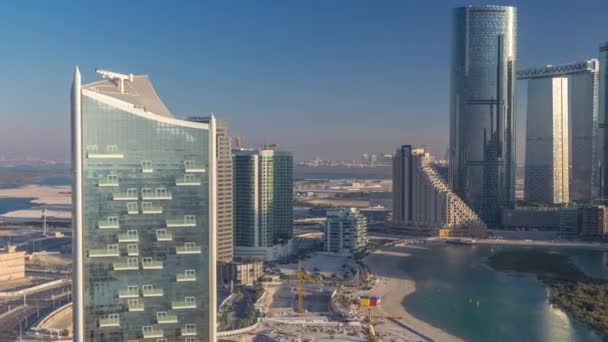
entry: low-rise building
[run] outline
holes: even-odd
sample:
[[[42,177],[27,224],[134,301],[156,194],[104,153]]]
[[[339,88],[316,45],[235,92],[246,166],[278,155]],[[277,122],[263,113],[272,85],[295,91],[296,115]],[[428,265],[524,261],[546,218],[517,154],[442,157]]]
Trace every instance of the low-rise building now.
[[[25,252],[17,251],[15,246],[8,246],[2,251],[0,251],[0,282],[18,279],[25,277]]]
[[[503,209],[502,214],[502,227],[506,229],[517,229],[521,228],[532,229],[558,229],[560,225],[560,208],[556,207],[517,207],[513,209]]]
[[[608,234],[608,207],[601,205],[590,205],[582,208],[581,235],[585,237],[606,237]]]
[[[332,210],[327,212],[327,219],[325,227],[325,251],[342,255],[353,255],[363,250],[367,243],[367,219],[355,208],[346,209]]]
[[[219,277],[221,282],[228,285],[232,280],[235,285],[251,285],[264,275],[264,268],[262,260],[235,260],[231,262],[218,265]]]

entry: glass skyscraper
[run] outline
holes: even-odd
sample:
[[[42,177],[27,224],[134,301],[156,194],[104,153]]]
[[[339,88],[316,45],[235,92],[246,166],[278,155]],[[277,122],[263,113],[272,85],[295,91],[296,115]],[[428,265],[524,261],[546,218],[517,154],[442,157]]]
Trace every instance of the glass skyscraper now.
[[[499,6],[468,6],[454,9],[452,53],[450,109],[450,183],[454,191],[470,205],[489,226],[499,225],[501,208],[514,206],[515,166],[515,107],[514,103],[515,85],[517,26],[516,8]]]
[[[233,152],[234,188],[234,223],[235,245],[245,247],[270,247],[278,243],[291,239],[293,234],[293,157],[291,153],[267,149],[261,150],[237,150]]]
[[[527,119],[526,140],[525,193],[525,201],[549,204],[564,203],[569,203],[569,124],[568,79],[564,77],[530,79],[528,83]]]
[[[97,72],[107,79],[81,86],[80,72],[76,69],[72,92],[73,208],[74,246],[74,341],[215,341],[216,304],[215,285],[215,152],[215,119],[206,124],[175,119],[157,96],[147,76],[125,75],[102,70]]]
[[[562,93],[562,101],[567,102],[568,122],[568,139],[561,144],[568,148],[559,147],[566,155],[569,160],[569,165],[562,165],[563,172],[569,172],[569,200],[577,202],[588,202],[599,195],[600,167],[600,136],[598,130],[598,82],[599,63],[597,59],[588,60],[569,64],[540,66],[516,71],[518,80],[529,79],[528,92],[528,108],[533,106],[536,113],[545,112],[553,108],[556,115],[554,100],[558,100],[554,93],[550,96],[544,96],[540,93],[531,91],[531,88],[538,88],[538,82],[545,84],[544,94],[548,95],[549,81],[558,78],[565,78],[567,82],[567,93]],[[542,146],[539,134],[543,131],[548,132],[549,126],[557,127],[547,118],[534,122],[530,122],[532,114],[529,110],[526,144],[526,167],[525,188],[526,196],[542,196],[539,187],[550,189],[540,184],[556,178],[548,175],[558,168],[551,166],[551,171],[532,170],[542,164],[546,166],[552,165],[557,166],[556,160],[553,155],[558,149],[546,149],[552,145],[545,145],[545,153],[535,148]],[[544,202],[556,202],[545,197],[545,201],[538,197],[530,200],[540,200]],[[564,196],[560,202],[567,202]],[[530,145],[536,146],[532,152]],[[528,156],[528,150],[534,154]],[[529,178],[528,173],[534,174]]]
[[[602,143],[603,147],[602,154],[603,159],[602,162],[602,182],[601,186],[602,190],[602,197],[608,198],[608,118],[608,41],[600,46],[599,71],[599,115],[603,131],[602,135],[603,139]]]

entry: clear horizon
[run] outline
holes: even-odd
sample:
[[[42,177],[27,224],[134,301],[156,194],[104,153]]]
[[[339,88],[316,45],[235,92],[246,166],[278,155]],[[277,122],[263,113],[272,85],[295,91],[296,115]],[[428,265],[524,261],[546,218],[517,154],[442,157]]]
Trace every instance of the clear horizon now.
[[[7,85],[1,95],[3,124],[0,128],[0,155],[9,158],[16,156],[53,160],[67,160],[69,156],[69,86],[74,67],[79,64],[85,84],[96,80],[94,68],[101,67],[120,72],[150,75],[158,94],[177,117],[212,114],[229,122],[232,135],[241,135],[246,146],[274,143],[283,149],[293,151],[296,159],[356,159],[364,152],[389,152],[401,144],[424,145],[438,158],[444,158],[448,140],[449,112],[448,106],[452,8],[466,4],[461,1],[433,1],[412,4],[401,1],[384,1],[372,4],[362,1],[313,1],[298,5],[269,1],[253,4],[248,2],[203,4],[192,1],[169,7],[158,1],[146,2],[147,7],[113,1],[75,6],[75,2],[57,1],[50,3],[4,5],[5,18],[0,25],[4,43],[0,48],[3,58],[0,68]],[[565,63],[597,57],[600,43],[608,40],[607,3],[599,1],[505,1],[501,4],[518,7],[518,67]],[[525,120],[525,82],[518,83],[518,161],[522,161]],[[474,6],[485,2],[470,1]]]

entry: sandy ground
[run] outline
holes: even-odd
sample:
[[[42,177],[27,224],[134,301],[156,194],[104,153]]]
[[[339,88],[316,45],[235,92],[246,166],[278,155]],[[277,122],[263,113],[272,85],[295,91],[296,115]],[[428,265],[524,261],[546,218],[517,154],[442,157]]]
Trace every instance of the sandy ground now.
[[[382,298],[381,303],[374,311],[386,315],[402,317],[399,321],[418,333],[431,339],[437,341],[462,341],[462,339],[451,335],[431,325],[416,318],[407,312],[402,304],[405,297],[416,290],[415,282],[411,279],[403,268],[400,262],[401,258],[409,256],[404,247],[382,247],[365,258],[364,262],[379,279],[378,283],[367,294]],[[414,246],[407,248],[417,248]]]
[[[318,253],[309,258],[301,261],[302,266],[307,273],[311,274],[315,272],[314,269],[316,268],[325,276],[329,276],[334,273],[338,274],[343,270],[342,265],[347,264],[345,265],[354,266],[354,260],[345,256],[327,255]],[[294,264],[278,265],[277,267],[283,274],[295,274],[298,264],[292,263]]]
[[[40,219],[42,213],[42,209],[27,209],[25,210],[21,210],[13,211],[0,215],[2,217],[12,218],[19,219],[31,218]],[[46,215],[49,219],[55,218],[60,219],[71,219],[71,211],[47,210]]]
[[[31,185],[27,185],[19,188],[4,189],[0,189],[0,198],[34,198],[31,203],[45,205],[70,205],[71,201],[71,186],[53,186]]]

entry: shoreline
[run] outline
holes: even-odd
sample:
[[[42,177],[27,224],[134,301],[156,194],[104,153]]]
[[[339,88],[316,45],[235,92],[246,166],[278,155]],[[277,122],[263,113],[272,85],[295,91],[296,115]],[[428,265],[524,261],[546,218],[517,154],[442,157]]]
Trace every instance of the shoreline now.
[[[375,311],[388,316],[401,316],[399,323],[391,322],[390,325],[398,327],[402,329],[408,329],[421,336],[426,340],[438,341],[465,341],[462,339],[452,335],[430,324],[415,317],[408,312],[403,305],[403,302],[406,297],[416,291],[416,286],[415,282],[400,265],[400,258],[409,256],[404,247],[396,246],[381,246],[363,259],[363,261],[378,280],[372,289],[367,292],[368,295],[382,298],[380,305],[376,307]],[[409,248],[422,248],[410,245]],[[382,327],[378,330],[382,331]]]

